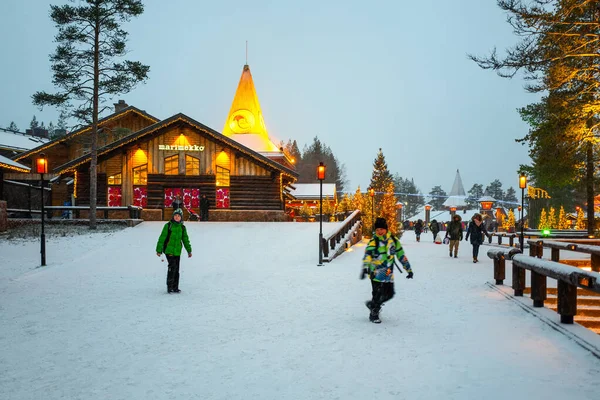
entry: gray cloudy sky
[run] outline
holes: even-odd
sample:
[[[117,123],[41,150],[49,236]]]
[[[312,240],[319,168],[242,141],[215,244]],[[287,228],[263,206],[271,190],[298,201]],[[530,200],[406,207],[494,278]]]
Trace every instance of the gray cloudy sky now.
[[[274,142],[296,139],[301,149],[317,135],[345,165],[350,184],[347,190],[368,187],[377,150],[382,147],[391,172],[413,179],[424,194],[437,184],[449,193],[458,168],[467,191],[475,182],[486,186],[497,177],[505,188],[518,186],[517,165],[529,163],[527,149],[513,140],[524,136],[528,129],[515,110],[537,99],[523,90],[523,81],[503,79],[489,71],[482,71],[465,54],[485,55],[495,46],[502,50],[517,40],[494,0],[355,1],[321,0],[288,1],[280,0],[227,0],[215,1],[177,0],[146,0],[144,15],[123,26],[130,34],[128,59],[141,61],[151,66],[148,82],[121,98],[161,119],[181,112],[221,132],[245,61],[245,41],[249,41],[249,62],[269,132]],[[54,91],[48,55],[54,51],[56,30],[49,18],[49,4],[65,4],[59,0],[3,0],[0,5],[1,24],[0,127],[14,121],[24,131],[35,113],[39,122],[57,121],[57,110],[47,108],[40,112],[30,101],[35,90]]]

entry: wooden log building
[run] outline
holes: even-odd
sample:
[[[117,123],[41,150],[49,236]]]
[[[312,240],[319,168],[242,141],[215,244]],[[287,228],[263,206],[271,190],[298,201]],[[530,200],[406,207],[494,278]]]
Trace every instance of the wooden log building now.
[[[210,220],[252,221],[286,220],[285,205],[292,185],[298,177],[291,162],[268,138],[249,68],[245,65],[233,103],[222,134],[181,113],[162,120],[121,101],[115,104],[115,112],[99,121],[97,182],[97,205],[110,207],[132,205],[143,207],[142,218],[149,220],[166,220],[171,217],[173,200],[179,193],[187,210],[199,213],[200,196],[206,195],[210,203]],[[90,151],[91,127],[87,126],[60,138],[18,155],[12,160],[31,167],[42,152],[47,157],[52,174],[48,178],[52,186],[52,205],[62,206],[69,201],[75,205],[90,205]],[[5,174],[5,179],[30,180],[32,174],[15,173]]]

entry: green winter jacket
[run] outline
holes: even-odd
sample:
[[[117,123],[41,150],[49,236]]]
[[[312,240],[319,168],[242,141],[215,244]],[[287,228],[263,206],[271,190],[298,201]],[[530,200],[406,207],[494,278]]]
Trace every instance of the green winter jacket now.
[[[181,256],[182,248],[184,245],[188,254],[192,253],[192,249],[190,243],[188,235],[183,223],[178,223],[174,221],[169,221],[164,227],[158,240],[156,248],[156,253],[165,253],[166,255]],[[168,235],[169,239],[163,252],[163,249]],[[169,237],[169,226],[171,226],[171,232]]]

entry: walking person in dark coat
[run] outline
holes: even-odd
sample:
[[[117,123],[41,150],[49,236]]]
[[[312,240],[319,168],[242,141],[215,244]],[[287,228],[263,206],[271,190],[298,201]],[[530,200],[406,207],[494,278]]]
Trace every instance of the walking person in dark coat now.
[[[200,220],[203,221],[208,221],[209,217],[208,216],[208,211],[210,207],[210,202],[206,195],[202,195],[202,197],[200,201]]]
[[[192,250],[187,232],[182,220],[183,218],[183,213],[181,209],[176,209],[173,214],[172,220],[167,223],[163,228],[156,247],[156,252],[159,257],[164,253],[168,261],[167,286],[168,293],[179,293],[179,279],[180,255],[184,246],[190,258],[192,255]]]
[[[414,226],[414,230],[416,237],[417,242],[420,242],[420,236],[422,232],[423,228],[423,221],[420,219],[418,219]]]
[[[454,258],[457,258],[458,248],[460,242],[463,238],[462,219],[460,215],[456,214],[452,218],[452,220],[449,224],[446,233],[446,237],[449,237],[449,254],[451,258],[454,251]]]
[[[435,244],[435,239],[440,230],[439,225],[436,219],[433,219],[430,224],[430,229],[432,233],[433,237],[433,241]]]
[[[178,209],[183,209],[183,202],[180,194],[177,194],[172,204],[173,210],[174,211]]]
[[[470,242],[473,247],[473,263],[477,263],[479,250],[480,245],[484,243],[484,233],[487,237],[489,235],[484,225],[482,215],[478,213],[474,214],[470,223],[468,227],[465,240],[469,240],[470,236]]]

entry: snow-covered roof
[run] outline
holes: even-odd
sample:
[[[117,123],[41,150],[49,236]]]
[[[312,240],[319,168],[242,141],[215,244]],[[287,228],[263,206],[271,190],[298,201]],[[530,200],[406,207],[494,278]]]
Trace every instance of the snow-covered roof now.
[[[297,199],[318,199],[320,195],[320,183],[310,184],[301,184],[295,183],[294,186],[296,189],[291,190],[289,193]],[[335,197],[336,191],[336,184],[332,183],[323,183],[323,198],[329,197],[331,198]]]
[[[249,133],[245,134],[235,134],[229,135],[229,138],[232,139],[246,147],[247,147],[259,153],[268,153],[277,152],[281,153],[281,150],[273,143],[269,140],[267,140],[262,136],[258,134],[252,134]]]
[[[10,167],[18,168],[24,170],[28,171],[31,169],[30,168],[26,166],[21,164],[1,155],[0,156],[0,168],[5,167],[5,166],[10,169]]]
[[[0,130],[0,148],[14,150],[21,152],[29,150],[39,146],[49,141],[49,139],[18,133],[9,132]]]

